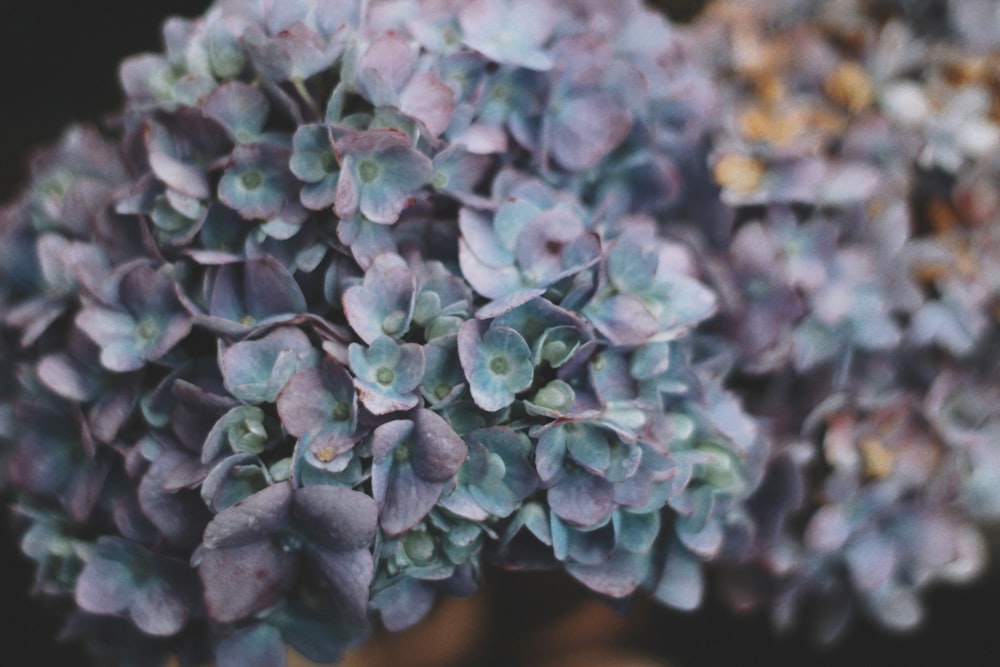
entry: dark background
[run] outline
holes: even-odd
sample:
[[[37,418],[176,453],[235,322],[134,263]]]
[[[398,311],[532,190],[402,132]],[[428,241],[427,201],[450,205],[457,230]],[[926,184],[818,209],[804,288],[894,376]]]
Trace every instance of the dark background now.
[[[0,2],[0,200],[8,200],[26,180],[28,155],[32,146],[55,140],[66,123],[77,121],[95,122],[121,105],[116,63],[129,54],[162,49],[159,25],[169,15],[195,16],[208,6],[208,0],[92,0],[85,2]],[[1000,649],[1000,578],[994,575],[968,588],[933,590],[929,597],[929,620],[918,634],[894,636],[868,626],[856,626],[847,641],[832,649],[818,652],[801,636],[775,638],[763,616],[737,617],[712,601],[696,615],[657,610],[642,615],[636,646],[669,658],[680,667],[705,667],[728,664],[837,666],[902,665],[909,667],[952,665],[975,667],[998,664]],[[0,601],[4,611],[0,634],[0,665],[7,667],[84,667],[89,664],[78,647],[59,644],[55,639],[60,620],[27,595],[32,576],[30,564],[19,554],[5,507],[0,519]],[[491,583],[495,619],[503,619],[494,630],[510,637],[524,631],[548,606],[553,614],[559,610],[559,596],[569,590],[563,581],[549,586],[532,575],[521,581],[518,575],[493,575]],[[697,3],[679,0],[686,10]]]

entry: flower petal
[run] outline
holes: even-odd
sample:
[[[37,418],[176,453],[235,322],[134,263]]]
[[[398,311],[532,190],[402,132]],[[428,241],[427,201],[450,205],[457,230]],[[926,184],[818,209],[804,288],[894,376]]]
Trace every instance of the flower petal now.
[[[203,542],[209,549],[236,547],[263,540],[285,526],[289,522],[292,498],[292,486],[287,483],[280,483],[268,487],[217,514],[204,530]]]
[[[292,514],[296,528],[312,542],[327,551],[350,551],[367,547],[375,537],[377,512],[375,503],[372,498],[362,493],[345,488],[322,485],[313,485],[296,490],[293,501]]]
[[[197,566],[204,590],[206,612],[212,620],[222,623],[231,623],[250,616],[280,601],[293,586],[297,568],[298,554],[283,550],[279,545],[267,540],[230,548],[216,549],[202,549],[196,554]]]

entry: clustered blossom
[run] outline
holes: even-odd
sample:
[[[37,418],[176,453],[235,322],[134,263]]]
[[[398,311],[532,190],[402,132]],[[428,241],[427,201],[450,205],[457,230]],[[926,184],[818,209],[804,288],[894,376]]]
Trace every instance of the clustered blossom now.
[[[754,9],[718,4],[697,29],[729,48],[711,53],[712,65],[728,84],[724,116],[715,129],[709,163],[731,212],[718,220],[720,237],[696,239],[722,303],[715,330],[734,344],[735,388],[744,380],[753,391],[740,391],[750,412],[767,418],[771,463],[759,490],[747,504],[755,522],[755,539],[726,572],[723,591],[738,608],[768,605],[779,628],[806,623],[822,641],[838,637],[856,610],[895,630],[915,627],[924,616],[920,593],[934,583],[968,581],[984,569],[987,545],[979,526],[997,520],[995,393],[1000,376],[996,360],[998,283],[996,279],[1000,126],[997,117],[997,16],[994,4],[972,0],[947,3],[945,25],[928,18],[931,2],[880,3],[879,14],[865,1],[833,3],[770,3]]]
[[[1000,124],[996,121],[998,26],[986,0],[954,0],[947,35],[928,30],[917,3],[813,2],[715,3],[692,27],[678,27],[638,2],[514,0],[224,0],[199,18],[167,21],[165,53],[131,57],[120,70],[127,106],[106,135],[77,128],[33,162],[30,188],[0,215],[0,463],[25,529],[22,550],[37,563],[37,591],[76,601],[66,634],[86,638],[110,664],[151,664],[171,652],[188,664],[281,666],[286,644],[316,662],[334,662],[378,625],[397,631],[420,621],[440,594],[471,595],[484,565],[563,569],[591,591],[613,599],[643,592],[676,609],[695,609],[705,593],[704,567],[719,566],[721,591],[737,606],[769,605],[783,627],[816,608],[819,636],[836,637],[855,608],[892,627],[910,627],[921,619],[920,592],[933,581],[968,581],[986,561],[980,523],[1000,518],[1000,416],[996,351],[1000,273]]]

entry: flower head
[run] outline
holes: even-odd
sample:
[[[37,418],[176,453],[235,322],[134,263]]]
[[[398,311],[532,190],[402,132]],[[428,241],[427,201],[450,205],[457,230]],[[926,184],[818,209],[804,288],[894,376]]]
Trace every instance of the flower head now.
[[[351,370],[355,375],[355,383],[361,402],[368,410],[377,415],[414,408],[420,400],[416,389],[420,384],[424,371],[424,353],[419,345],[411,343],[400,344],[384,335],[377,338],[366,348],[358,344],[351,344],[349,349]]]
[[[414,149],[406,135],[392,129],[376,130],[353,132],[338,140],[336,148],[344,158],[338,182],[335,201],[335,211],[340,218],[349,219],[359,212],[368,220],[381,224],[391,224],[395,222],[415,191],[427,182],[432,172],[432,164],[426,156]]]

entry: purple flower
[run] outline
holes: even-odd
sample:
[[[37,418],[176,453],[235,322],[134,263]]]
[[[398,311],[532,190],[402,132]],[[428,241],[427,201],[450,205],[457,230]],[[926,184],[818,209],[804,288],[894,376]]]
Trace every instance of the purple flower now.
[[[128,616],[142,632],[157,636],[176,635],[186,624],[196,608],[197,586],[192,573],[183,561],[154,554],[144,548],[118,538],[102,536],[89,556],[76,584],[75,597],[81,608],[91,613],[105,615]]]
[[[441,505],[458,515],[476,521],[484,521],[491,515],[503,518],[510,516],[537,487],[538,480],[530,461],[532,446],[531,441],[523,434],[519,434],[508,428],[494,427],[474,431],[463,438],[468,448],[468,456],[459,473],[457,487],[452,493],[441,500]]]
[[[353,448],[357,423],[358,398],[350,375],[345,368],[327,356],[317,368],[308,368],[297,373],[290,379],[277,397],[277,407],[283,428],[291,435],[306,439],[312,456],[318,461],[328,463]]]
[[[356,86],[359,93],[376,107],[394,106],[405,114],[421,122],[431,136],[437,137],[448,127],[455,105],[454,93],[434,72],[415,72],[417,61],[417,50],[411,40],[396,32],[387,32],[373,41],[358,60]]]
[[[301,289],[289,271],[272,256],[264,257],[223,264],[207,272],[204,290],[208,313],[202,313],[196,304],[188,303],[188,309],[193,312],[195,323],[222,334],[237,336],[246,334],[259,327],[289,319],[306,310],[306,301]]]
[[[240,341],[229,347],[220,349],[220,367],[227,388],[236,398],[254,404],[274,402],[282,388],[299,370],[316,366],[318,359],[318,354],[306,335],[299,329],[288,327],[278,327],[260,338]]]
[[[279,217],[286,209],[290,203],[298,201],[298,185],[288,168],[289,154],[288,149],[272,144],[241,144],[233,151],[233,164],[225,172],[219,182],[218,197],[224,204],[237,211],[246,220],[269,220]]]
[[[413,313],[416,294],[416,279],[401,256],[386,253],[376,256],[367,270],[362,284],[350,287],[343,294],[344,313],[352,328],[365,342],[371,344],[377,337],[388,336],[399,339],[407,333]]]
[[[223,84],[213,90],[205,101],[204,108],[205,113],[219,122],[225,127],[231,139],[240,144],[254,143],[261,135],[270,112],[270,106],[265,95],[259,88],[237,81],[232,81]]]
[[[587,231],[579,215],[569,207],[557,207],[546,210],[529,200],[510,197],[498,209],[492,219],[470,208],[463,208],[458,216],[460,229],[459,260],[463,275],[477,292],[493,299],[502,299],[522,291],[545,287],[582,271],[600,260],[600,245],[595,235]]]
[[[363,632],[367,625],[368,588],[373,574],[373,560],[368,548],[374,538],[376,529],[376,506],[369,496],[348,489],[321,485],[296,489],[289,484],[279,482],[220,512],[205,529],[203,544],[195,556],[205,595],[206,612],[215,621],[228,623],[249,617],[280,601],[290,591],[298,575],[312,579],[318,591],[335,605],[339,616],[356,632]]]
[[[409,139],[400,131],[388,130],[371,130],[351,133],[337,141],[336,147],[342,157],[342,168],[338,182],[335,205],[335,211],[341,219],[351,219],[358,211],[373,223],[392,224],[409,204],[413,194],[429,180],[433,169],[431,161],[424,155],[413,148]]]
[[[479,51],[496,62],[515,65],[535,70],[547,70],[553,66],[552,59],[543,48],[558,20],[558,13],[552,5],[532,3],[526,0],[474,0],[466,4],[459,15],[463,42],[468,46]]]
[[[123,372],[139,370],[147,363],[158,361],[190,333],[192,322],[190,316],[183,312],[174,290],[172,280],[145,262],[125,266],[117,275],[117,298],[112,307],[97,305],[89,306],[79,312],[75,320],[76,326],[101,347],[100,359],[103,366],[112,371]]]
[[[458,472],[467,455],[467,446],[444,418],[427,409],[418,409],[413,413],[412,418],[388,422],[375,429],[372,438],[373,468],[372,473],[373,494],[379,509],[379,524],[388,535],[398,535],[411,528],[426,515]]]
[[[533,367],[530,349],[522,336],[512,328],[500,326],[487,327],[479,321],[470,320],[461,326],[458,336],[458,354],[474,400],[479,407],[492,412],[508,406],[513,402],[516,394],[530,387],[533,377]]]
[[[320,124],[312,124],[299,127],[293,137],[293,150],[289,166],[292,173],[306,184],[299,195],[303,205],[310,210],[323,210],[333,206],[336,199],[336,191],[340,168],[339,160],[334,150],[332,133],[328,126]]]
[[[413,409],[419,402],[418,388],[424,373],[424,352],[418,344],[410,343],[400,344],[388,336],[380,336],[367,348],[353,342],[349,347],[350,370],[356,375],[354,382],[363,405],[374,414],[382,415],[397,411]]]

